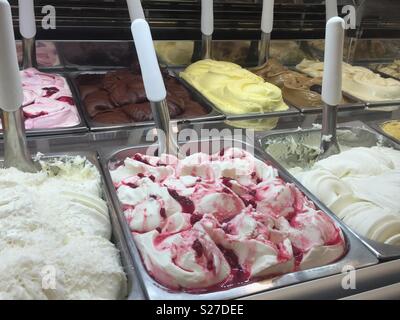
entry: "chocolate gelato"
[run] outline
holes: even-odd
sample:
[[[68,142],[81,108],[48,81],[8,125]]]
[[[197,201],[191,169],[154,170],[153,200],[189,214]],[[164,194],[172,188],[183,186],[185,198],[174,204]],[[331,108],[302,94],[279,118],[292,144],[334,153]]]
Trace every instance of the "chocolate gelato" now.
[[[108,124],[121,124],[135,122],[152,121],[153,117],[149,101],[147,100],[141,74],[125,69],[115,71],[111,71],[106,74],[82,74],[76,80],[78,84],[82,100],[88,114],[93,121]],[[168,75],[164,74],[164,79],[168,94],[167,99],[169,111],[172,118],[187,118],[205,115],[206,111],[201,105],[192,99],[188,91],[174,78]]]
[[[108,66],[124,66],[128,67],[132,62],[137,60],[133,44],[128,42],[81,42],[62,42],[58,43],[58,46],[63,55],[64,60],[66,65],[80,66],[84,67],[95,66],[93,67]]]
[[[298,72],[290,70],[282,65],[276,59],[270,59],[266,65],[261,69],[254,72],[266,81],[271,83],[281,88],[284,99],[291,104],[298,107],[307,108],[312,108],[321,107],[323,104],[321,96],[322,82],[322,78],[311,78]],[[342,103],[348,102],[343,98]]]

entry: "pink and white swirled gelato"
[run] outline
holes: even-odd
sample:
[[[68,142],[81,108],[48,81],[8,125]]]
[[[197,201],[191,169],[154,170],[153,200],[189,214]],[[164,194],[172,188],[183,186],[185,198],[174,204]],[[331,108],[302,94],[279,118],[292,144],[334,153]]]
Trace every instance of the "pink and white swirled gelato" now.
[[[22,80],[24,97],[23,104],[23,113],[25,120],[25,129],[46,129],[72,127],[80,124],[80,118],[70,89],[65,79],[59,75],[40,72],[33,68],[29,68],[20,72]]]
[[[37,63],[39,67],[47,67],[47,68],[59,66],[60,62],[56,47],[53,42],[45,41],[36,41],[36,57]],[[17,42],[16,44],[18,59],[19,63],[22,64],[23,58],[23,47],[22,42]]]
[[[112,168],[111,174],[118,196],[123,207],[125,217],[149,274],[160,283],[170,289],[192,291],[212,291],[239,285],[250,281],[328,264],[337,260],[345,253],[345,242],[341,231],[329,217],[319,210],[292,184],[286,183],[280,178],[276,169],[240,149],[232,148],[211,156],[201,153],[195,154],[181,160],[169,155],[154,157],[137,154]]]

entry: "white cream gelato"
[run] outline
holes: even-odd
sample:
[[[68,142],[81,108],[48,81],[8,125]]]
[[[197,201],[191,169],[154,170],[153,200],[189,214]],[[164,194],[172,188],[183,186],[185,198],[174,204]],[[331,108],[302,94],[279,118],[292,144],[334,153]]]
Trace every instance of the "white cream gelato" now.
[[[343,91],[348,93],[355,97],[364,101],[375,101],[400,100],[400,81],[390,78],[384,78],[370,70],[364,67],[356,66],[352,66],[346,63],[343,63],[342,74],[342,87]],[[297,69],[313,77],[323,77],[323,62],[315,61],[304,59],[301,63],[296,66]]]
[[[400,245],[400,203],[398,199],[400,192],[400,152],[389,148],[379,146],[370,148],[361,147],[348,150],[315,163],[310,170],[301,171],[297,169],[293,171],[297,179],[334,211],[347,225],[362,235],[370,239],[388,244]]]
[[[42,162],[43,170],[38,173],[24,173],[13,168],[0,170],[0,298],[9,299],[114,299],[123,297],[126,290],[126,278],[120,263],[119,252],[109,240],[111,236],[111,227],[107,205],[101,197],[100,177],[97,169],[83,158],[77,157],[65,162],[60,161],[48,163]]]

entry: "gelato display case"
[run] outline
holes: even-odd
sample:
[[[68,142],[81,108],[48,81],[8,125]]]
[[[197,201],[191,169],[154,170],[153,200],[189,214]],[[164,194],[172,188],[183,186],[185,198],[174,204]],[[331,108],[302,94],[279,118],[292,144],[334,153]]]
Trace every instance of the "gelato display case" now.
[[[353,28],[345,30],[341,97],[337,112],[339,153],[320,160],[323,116],[326,105],[322,97],[326,16],[325,0],[275,0],[273,29],[270,35],[268,59],[260,65],[262,0],[214,1],[214,32],[210,46],[211,57],[205,57],[201,29],[201,1],[141,0],[145,17],[150,26],[155,50],[166,89],[166,107],[171,119],[171,129],[180,147],[179,157],[158,153],[159,133],[153,103],[147,98],[141,68],[130,28],[131,20],[125,0],[56,1],[57,28],[44,29],[42,24],[44,0],[35,0],[37,66],[23,70],[22,61],[24,52],[19,31],[18,1],[10,0],[23,88],[22,116],[25,124],[29,153],[42,164],[40,172],[30,173],[4,167],[5,137],[0,132],[0,262],[0,299],[116,299],[127,300],[330,299],[360,299],[368,297],[399,297],[400,269],[400,82],[400,4],[385,0],[379,6],[376,1],[338,0],[338,14],[344,18],[350,5],[357,16]],[[56,281],[59,291],[41,289],[40,269],[49,265],[62,272]],[[341,283],[350,270],[356,270],[357,287],[347,290]]]

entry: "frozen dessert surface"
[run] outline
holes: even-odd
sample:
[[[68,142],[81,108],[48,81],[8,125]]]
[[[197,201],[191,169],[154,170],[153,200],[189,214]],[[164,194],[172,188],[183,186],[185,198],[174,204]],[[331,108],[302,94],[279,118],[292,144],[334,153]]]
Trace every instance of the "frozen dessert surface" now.
[[[290,70],[274,59],[269,59],[266,65],[264,65],[262,69],[257,70],[255,73],[260,76],[266,81],[271,83],[281,88],[284,99],[293,105],[300,107],[306,107],[310,108],[315,107],[321,107],[323,104],[321,96],[322,84],[322,78],[318,77],[312,78],[301,73]],[[342,103],[346,103],[346,100],[342,98]]]
[[[0,298],[5,299],[111,299],[122,298],[126,293],[126,278],[120,263],[119,252],[109,240],[111,236],[111,226],[106,202],[101,197],[100,176],[96,168],[84,158],[77,157],[42,162],[43,170],[34,174],[21,172],[13,168],[0,170],[0,186],[1,190],[0,213]]]
[[[59,66],[60,62],[56,47],[54,43],[49,41],[36,41],[36,57],[38,66],[43,67],[52,67]],[[23,49],[22,42],[17,42],[17,49],[18,59],[20,63],[22,63],[23,57]]]
[[[400,191],[400,151],[381,146],[367,147],[351,147],[341,143],[341,153],[320,161],[315,162],[319,151],[319,141],[309,136],[299,139],[288,136],[283,140],[276,140],[272,143],[268,142],[267,152],[271,154],[276,160],[284,159],[282,164],[294,174],[297,179],[324,203],[350,227],[363,236],[376,241],[388,244],[400,245],[400,206],[396,196]],[[339,142],[346,140],[339,137]]]
[[[243,150],[232,148],[211,156],[203,153],[196,153],[182,160],[169,155],[158,157],[137,154],[111,166],[111,176],[123,209],[125,217],[149,274],[163,285],[171,289],[198,292],[214,291],[241,285],[249,281],[327,264],[337,260],[344,254],[345,246],[341,230],[292,184],[286,183],[280,178],[275,168],[262,162]]]
[[[194,41],[155,41],[154,45],[156,50],[157,54],[161,61],[168,65],[172,66],[187,65],[191,63],[194,50]]]
[[[194,63],[179,75],[200,92],[221,110],[226,113],[231,114],[263,113],[268,112],[287,110],[288,106],[284,103],[281,90],[277,86],[266,82],[260,77],[234,63],[206,59]]]
[[[120,69],[122,70],[111,71],[105,74],[82,74],[76,80],[79,86],[82,100],[89,116],[96,122],[110,124],[150,121],[153,117],[149,101],[147,100],[141,75],[127,69]],[[172,118],[179,118],[194,117],[206,114],[205,110],[200,104],[193,100],[189,92],[174,78],[165,74],[164,79],[167,90],[167,99],[169,111]]]
[[[357,43],[355,50],[354,57],[355,60],[364,60],[388,59],[392,59],[398,56],[400,45],[400,41],[397,39],[361,39]]]
[[[277,126],[279,119],[280,118],[274,117],[270,117],[266,118],[262,118],[246,120],[227,120],[224,122],[230,126],[237,128],[250,129],[256,131],[268,131],[273,129]]]
[[[321,152],[320,148],[321,140],[321,136],[320,131],[316,131],[304,132],[299,130],[292,134],[281,134],[274,135],[266,140],[265,145],[266,151],[274,157],[280,164],[286,168],[300,167],[303,168],[309,168],[313,166],[318,157]],[[337,132],[337,139],[342,151],[361,145],[366,146],[377,144],[377,139],[375,135],[364,130],[356,133],[346,129],[339,129]],[[320,129],[316,124],[314,130]]]
[[[59,75],[40,72],[33,68],[21,71],[24,97],[23,104],[23,113],[25,120],[25,129],[46,129],[72,127],[80,124],[80,118],[70,89],[65,79]]]
[[[212,42],[212,53],[213,59],[223,61],[227,61],[242,65],[246,64],[250,49],[251,42],[242,40],[243,41],[231,41],[227,40],[219,41],[217,40]]]
[[[188,66],[192,61],[196,61],[200,52],[195,45],[195,41],[156,41],[155,46],[157,54],[161,61],[166,64],[172,66]],[[228,61],[244,65],[249,54],[250,45],[250,41],[225,41],[227,40],[220,41],[216,40],[212,42],[212,54],[214,59]]]
[[[400,120],[391,120],[393,121],[388,121],[382,124],[381,127],[384,132],[391,136],[400,141]]]
[[[360,234],[370,239],[392,245],[400,245],[400,206],[397,197],[400,191],[400,152],[389,148],[381,147],[364,148],[360,147],[345,151],[338,155],[333,156],[321,161],[317,162],[311,170],[296,174],[298,179],[327,205],[347,224]]]
[[[112,67],[121,66],[127,67],[131,65],[133,61],[137,61],[137,57],[134,48],[133,43],[126,41],[119,41],[121,42],[113,41],[108,42],[94,41],[83,42],[77,41],[66,41],[58,43],[58,46],[63,54],[63,59],[66,65],[89,67],[94,66],[98,67],[103,66],[108,66]]]
[[[377,67],[377,70],[388,75],[392,76],[396,78],[400,78],[400,58],[399,60],[395,60],[393,63],[384,65],[381,65]]]
[[[280,62],[287,65],[294,65],[298,63],[306,57],[306,55],[300,48],[299,43],[293,41],[289,41],[283,40],[285,41],[271,41],[270,48],[270,56],[274,58]]]
[[[384,78],[370,70],[364,67],[356,66],[352,66],[346,63],[343,63],[342,76],[342,85],[343,91],[348,93],[355,97],[364,101],[375,101],[396,100],[400,100],[400,81],[390,78]],[[313,77],[323,77],[323,62],[308,60],[304,59],[301,63],[296,66],[297,69]]]

